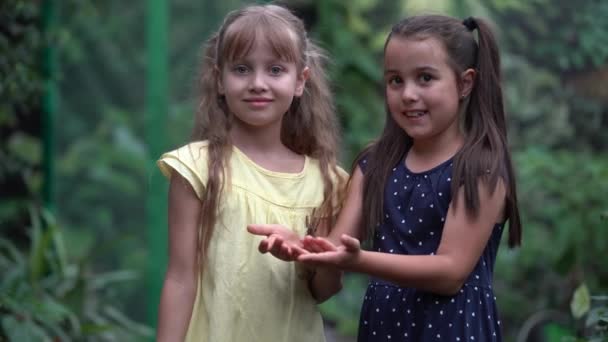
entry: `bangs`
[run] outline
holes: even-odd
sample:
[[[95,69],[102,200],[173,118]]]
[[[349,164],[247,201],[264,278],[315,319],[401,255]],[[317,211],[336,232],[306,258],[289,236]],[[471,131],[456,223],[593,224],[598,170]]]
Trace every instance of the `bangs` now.
[[[260,12],[260,15],[245,16],[240,18],[231,24],[225,33],[222,44],[222,48],[219,52],[219,56],[223,57],[224,61],[231,62],[243,58],[248,55],[257,39],[263,39],[269,44],[272,49],[274,54],[281,60],[298,64],[300,58],[299,54],[298,39],[293,31],[286,22],[277,17],[266,15]]]

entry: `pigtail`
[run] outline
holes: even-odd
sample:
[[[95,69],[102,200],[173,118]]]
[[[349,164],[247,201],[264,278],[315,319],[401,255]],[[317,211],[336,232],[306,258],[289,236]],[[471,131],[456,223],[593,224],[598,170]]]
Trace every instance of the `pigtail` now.
[[[507,188],[506,211],[506,216],[509,220],[509,246],[517,246],[521,240],[521,228],[516,196],[515,176],[508,147],[506,122],[501,84],[500,57],[496,41],[489,26],[483,19],[469,18],[462,23],[470,31],[477,29],[478,35],[478,42],[476,50],[475,67],[477,74],[477,79],[471,93],[464,117],[465,142],[462,149],[455,159],[452,191],[455,195],[459,187],[463,185],[467,212],[475,217],[479,210],[479,195],[477,189],[477,183],[480,178],[488,185],[489,189],[495,189],[499,180],[503,179]],[[454,204],[457,205],[458,196],[454,196]]]

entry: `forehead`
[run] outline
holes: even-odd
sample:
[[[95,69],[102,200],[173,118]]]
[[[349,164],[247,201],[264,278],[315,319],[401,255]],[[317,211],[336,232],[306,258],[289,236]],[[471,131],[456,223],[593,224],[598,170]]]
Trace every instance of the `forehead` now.
[[[262,47],[278,58],[290,61],[296,61],[298,58],[298,39],[293,31],[281,21],[267,19],[254,21],[249,18],[242,18],[233,23],[225,33],[223,45],[220,54],[227,61],[232,61],[244,58],[257,48]]]
[[[450,69],[448,63],[447,53],[440,41],[432,37],[424,38],[415,38],[392,37],[388,43],[385,50],[384,65],[385,70],[393,70],[406,71],[429,67],[440,70]]]

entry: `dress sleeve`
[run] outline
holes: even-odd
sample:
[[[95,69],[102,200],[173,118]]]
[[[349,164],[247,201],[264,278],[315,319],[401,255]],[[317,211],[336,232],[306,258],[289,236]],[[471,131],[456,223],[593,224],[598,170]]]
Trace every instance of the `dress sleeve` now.
[[[360,167],[363,174],[365,174],[367,170],[368,161],[369,157],[369,153],[364,154],[366,155],[361,156],[357,163],[359,167]]]
[[[193,143],[163,154],[157,162],[157,164],[163,175],[170,178],[174,171],[179,173],[192,187],[199,198],[201,200],[208,177],[207,150],[206,146],[199,144]]]

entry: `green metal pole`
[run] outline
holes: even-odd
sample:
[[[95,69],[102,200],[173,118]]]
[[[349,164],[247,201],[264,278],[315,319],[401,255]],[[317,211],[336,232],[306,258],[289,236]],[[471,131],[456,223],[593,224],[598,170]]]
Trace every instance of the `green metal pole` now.
[[[166,147],[164,130],[168,108],[168,5],[167,0],[147,0],[147,81],[146,104],[146,137],[148,149],[148,157],[149,187],[146,206],[147,211],[148,241],[148,291],[147,310],[148,322],[152,327],[156,327],[158,306],[166,264],[167,218],[166,192],[167,183],[155,166],[155,161]]]
[[[57,52],[52,43],[52,37],[56,31],[57,21],[57,5],[55,1],[51,0],[44,0],[42,10],[42,32],[44,39],[44,45],[42,59],[42,67],[44,86],[42,97],[42,135],[43,155],[42,160],[43,180],[42,197],[44,206],[47,210],[54,211],[55,177],[55,167],[54,163],[55,147],[55,117],[57,112],[58,100],[58,92],[56,81],[55,73],[57,65]]]

